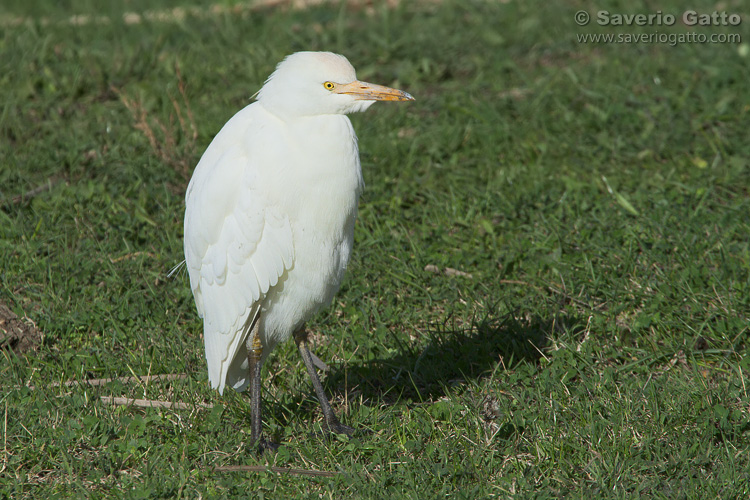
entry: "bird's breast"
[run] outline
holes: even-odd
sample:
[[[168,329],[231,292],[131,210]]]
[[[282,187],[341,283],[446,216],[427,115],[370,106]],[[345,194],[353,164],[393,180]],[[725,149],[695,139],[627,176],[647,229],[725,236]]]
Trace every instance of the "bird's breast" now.
[[[350,256],[358,201],[363,185],[357,146],[357,140],[349,119],[344,116],[333,115],[310,118],[303,118],[284,124],[282,133],[285,138],[284,162],[277,164],[279,170],[263,183],[271,187],[279,212],[287,215],[292,229],[294,245],[294,264],[267,300],[266,317],[268,326],[282,340],[286,330],[297,328],[321,307],[330,303],[342,280]]]
[[[355,215],[359,196],[363,185],[356,136],[348,118],[342,115],[327,115],[323,116],[299,118],[285,125],[283,134],[285,138],[284,161],[278,163],[281,172],[273,172],[268,184],[274,183],[282,213],[288,214],[293,225],[306,232],[313,231],[320,237],[337,239]]]

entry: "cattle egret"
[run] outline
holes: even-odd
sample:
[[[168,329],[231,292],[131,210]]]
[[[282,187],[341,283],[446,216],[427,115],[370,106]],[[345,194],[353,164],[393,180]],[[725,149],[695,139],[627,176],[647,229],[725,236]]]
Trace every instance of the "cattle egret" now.
[[[407,92],[356,80],[354,68],[344,56],[326,52],[298,52],[285,58],[259,91],[257,99],[228,121],[210,144],[198,164],[187,189],[184,228],[185,260],[197,309],[204,322],[204,341],[210,384],[222,394],[227,385],[241,391],[251,386],[251,439],[262,449],[277,447],[262,437],[260,386],[261,365],[276,345],[293,335],[320,402],[328,431],[350,435],[353,429],[339,422],[322,388],[309,351],[305,322],[320,308],[329,304],[340,285],[350,256],[358,201],[363,185],[357,141],[348,113],[367,110],[375,101],[403,101],[414,100]]]

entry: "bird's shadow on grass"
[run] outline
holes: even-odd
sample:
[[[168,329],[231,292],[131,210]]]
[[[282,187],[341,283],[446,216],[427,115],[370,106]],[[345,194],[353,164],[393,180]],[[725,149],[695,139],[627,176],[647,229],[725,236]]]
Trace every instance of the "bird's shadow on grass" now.
[[[393,340],[398,346],[398,352],[391,357],[356,363],[350,363],[345,367],[334,367],[328,375],[325,384],[331,393],[354,390],[372,404],[435,400],[445,395],[448,388],[455,384],[490,376],[499,369],[510,369],[520,363],[537,363],[549,342],[549,337],[554,330],[575,329],[581,324],[578,318],[564,317],[519,319],[512,312],[501,317],[489,316],[463,327],[458,327],[447,322],[429,329],[427,335],[429,340],[412,342],[403,339],[404,335],[393,332]]]
[[[550,335],[556,331],[583,331],[585,323],[580,318],[568,316],[518,318],[518,314],[510,313],[501,316],[488,316],[461,327],[449,320],[426,330],[426,338],[410,340],[406,332],[392,332],[393,343],[397,346],[396,352],[390,357],[365,361],[352,361],[345,364],[333,364],[323,380],[324,390],[331,399],[335,410],[343,400],[361,400],[363,404],[373,406],[418,403],[439,400],[455,385],[492,376],[500,370],[511,369],[521,363],[537,363],[550,341]],[[309,392],[290,396],[285,405],[271,403],[268,409],[271,417],[284,428],[295,418],[305,422],[319,417],[319,406],[310,387]]]

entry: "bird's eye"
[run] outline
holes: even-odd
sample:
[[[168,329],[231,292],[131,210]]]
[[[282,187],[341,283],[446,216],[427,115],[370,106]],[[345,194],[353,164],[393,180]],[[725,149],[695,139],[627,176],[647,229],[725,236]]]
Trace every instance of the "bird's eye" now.
[[[322,85],[328,90],[332,90],[334,89],[336,85],[333,82],[327,81]]]

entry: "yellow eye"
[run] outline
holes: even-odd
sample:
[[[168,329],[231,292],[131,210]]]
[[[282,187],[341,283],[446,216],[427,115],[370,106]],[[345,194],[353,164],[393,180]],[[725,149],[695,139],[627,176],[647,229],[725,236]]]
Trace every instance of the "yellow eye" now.
[[[327,81],[322,85],[328,90],[332,90],[334,89],[336,85],[333,82]]]

